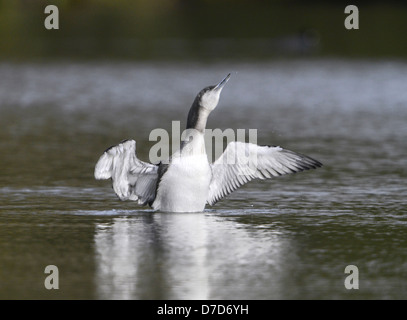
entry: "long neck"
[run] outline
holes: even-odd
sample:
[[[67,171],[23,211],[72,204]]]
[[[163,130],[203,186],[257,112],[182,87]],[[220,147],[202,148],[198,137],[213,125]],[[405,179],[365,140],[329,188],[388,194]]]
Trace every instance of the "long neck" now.
[[[207,119],[209,115],[210,111],[200,106],[196,99],[190,109],[188,114],[187,123],[186,129],[195,129],[203,133],[206,127]]]

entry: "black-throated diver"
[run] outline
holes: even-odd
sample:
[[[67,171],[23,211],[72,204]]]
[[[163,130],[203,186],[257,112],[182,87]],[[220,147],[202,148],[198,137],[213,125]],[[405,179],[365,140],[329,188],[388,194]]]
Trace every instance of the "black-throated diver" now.
[[[206,154],[204,138],[204,132],[209,114],[217,106],[222,89],[230,77],[229,73],[223,80],[216,85],[207,87],[200,91],[196,97],[190,109],[187,120],[187,137],[182,143],[181,148],[172,155],[167,164],[161,163],[157,165],[140,161],[136,155],[136,142],[132,140],[127,140],[106,150],[99,159],[96,165],[94,174],[96,179],[112,179],[113,188],[117,196],[122,200],[132,200],[144,205],[148,204],[155,210],[171,212],[199,212],[204,210],[206,204],[212,205],[244,184],[256,178],[263,179],[315,168],[322,166],[320,162],[307,156],[274,146],[259,146],[252,143],[230,142],[223,153],[214,163],[210,164]]]

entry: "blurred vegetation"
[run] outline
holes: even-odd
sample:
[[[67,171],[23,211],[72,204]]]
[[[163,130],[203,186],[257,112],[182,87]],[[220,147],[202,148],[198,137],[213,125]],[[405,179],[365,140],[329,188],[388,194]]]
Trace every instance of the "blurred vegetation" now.
[[[407,1],[329,1],[319,1],[199,0],[24,0],[0,0],[0,59],[18,59],[78,58],[165,59],[184,59],[188,58],[211,59],[266,58],[278,56],[316,55],[320,56],[407,57]],[[344,9],[347,4],[355,4],[359,8],[360,30],[347,30],[344,26],[345,14]],[[45,15],[44,10],[49,3],[59,7],[59,30],[47,30],[44,26]]]

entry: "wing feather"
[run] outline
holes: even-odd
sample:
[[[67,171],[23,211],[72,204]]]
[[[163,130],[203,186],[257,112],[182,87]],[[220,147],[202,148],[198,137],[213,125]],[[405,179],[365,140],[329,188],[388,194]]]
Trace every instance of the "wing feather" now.
[[[267,179],[276,176],[298,172],[311,169],[315,169],[322,166],[320,162],[307,156],[279,147],[271,146],[260,146],[251,143],[235,142],[230,142],[223,154],[211,165],[212,171],[212,179],[210,185],[207,203],[212,205],[244,184],[254,179]]]
[[[104,152],[96,164],[94,173],[95,179],[112,179],[113,188],[117,196],[122,200],[132,200],[144,205],[151,202],[155,199],[156,187],[158,176],[158,166],[141,161],[137,158],[136,151],[136,142],[133,140],[126,140],[115,146],[111,147]]]

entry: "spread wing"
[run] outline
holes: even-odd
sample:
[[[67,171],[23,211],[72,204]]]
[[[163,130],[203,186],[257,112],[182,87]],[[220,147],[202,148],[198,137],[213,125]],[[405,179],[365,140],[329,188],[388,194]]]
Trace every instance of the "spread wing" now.
[[[136,142],[133,140],[126,140],[116,146],[111,147],[105,151],[98,161],[95,167],[94,175],[96,179],[112,179],[113,188],[118,197],[122,200],[129,200],[138,201],[139,204],[145,204],[150,203],[155,200],[156,187],[158,176],[158,166],[148,163],[139,160],[136,155]]]
[[[230,142],[223,154],[211,165],[212,169],[212,179],[210,185],[207,203],[212,205],[244,184],[254,179],[263,179],[311,169],[315,169],[322,166],[320,162],[307,156],[296,153],[279,147],[269,146],[260,146],[251,143],[235,142]]]

